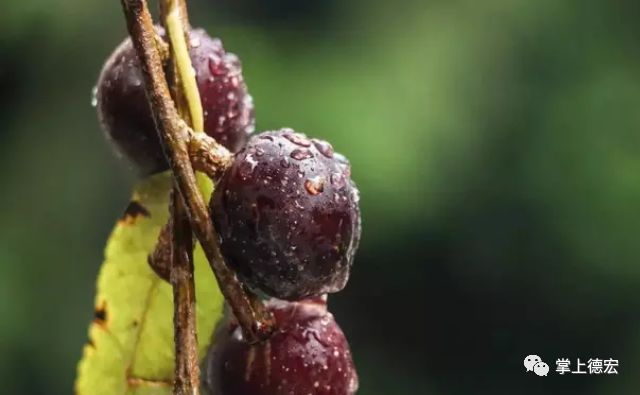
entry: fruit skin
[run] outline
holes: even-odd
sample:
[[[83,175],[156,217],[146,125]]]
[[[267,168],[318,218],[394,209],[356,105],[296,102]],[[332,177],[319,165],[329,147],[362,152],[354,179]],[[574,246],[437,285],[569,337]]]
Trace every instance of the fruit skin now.
[[[358,379],[347,340],[331,314],[327,310],[326,303],[315,300],[311,301],[289,302],[272,300],[267,303],[267,309],[274,314],[277,329],[270,339],[254,345],[248,344],[243,338],[241,330],[233,320],[223,323],[218,329],[214,344],[206,359],[205,366],[205,386],[211,395],[283,395],[287,394],[320,395],[353,395],[358,389]]]
[[[102,69],[96,88],[96,104],[100,123],[107,137],[114,145],[119,154],[129,159],[140,175],[148,175],[168,169],[168,164],[165,159],[146,98],[141,69],[130,39],[126,38],[112,53]],[[195,72],[203,109],[205,132],[233,152],[237,152],[246,142],[254,129],[254,115],[253,102],[242,76],[240,60],[234,54],[226,53],[220,40],[211,38],[203,29],[193,29],[190,33],[190,55]],[[164,38],[164,31],[158,27],[159,34]]]
[[[252,137],[245,148],[236,155],[233,165],[225,172],[216,188],[210,205],[213,220],[220,237],[223,256],[245,284],[254,289],[280,299],[295,300],[339,291],[346,285],[361,232],[358,190],[350,178],[350,166],[326,142],[309,138],[288,128],[277,131],[267,132]]]

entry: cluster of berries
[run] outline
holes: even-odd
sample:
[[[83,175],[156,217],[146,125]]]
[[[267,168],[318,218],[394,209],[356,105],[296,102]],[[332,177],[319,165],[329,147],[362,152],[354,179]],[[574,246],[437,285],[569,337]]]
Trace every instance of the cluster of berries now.
[[[267,340],[254,344],[248,343],[233,316],[222,322],[205,363],[205,385],[213,395],[245,395],[290,394],[347,395],[356,393],[358,381],[347,340],[327,308],[327,294],[342,290],[346,285],[361,232],[358,190],[351,178],[349,162],[325,141],[311,138],[287,128],[255,134],[253,102],[243,78],[239,58],[225,51],[220,40],[211,38],[202,28],[190,31],[190,54],[203,109],[205,133],[235,154],[233,162],[223,173],[210,200],[210,213],[219,237],[222,254],[243,284],[256,293],[269,297],[265,305],[275,318],[275,331]],[[131,42],[128,38],[111,55],[101,72],[96,93],[98,116],[103,129],[116,150],[133,164],[138,173],[144,176],[167,170],[168,166],[156,131],[143,85],[142,71]]]

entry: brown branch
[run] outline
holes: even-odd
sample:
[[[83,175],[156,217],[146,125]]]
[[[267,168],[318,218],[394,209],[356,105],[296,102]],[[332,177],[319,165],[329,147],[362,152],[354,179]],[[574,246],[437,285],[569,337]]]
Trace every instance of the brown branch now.
[[[188,146],[189,154],[192,164],[194,170],[204,173],[215,182],[219,179],[223,172],[231,165],[233,158],[232,154],[223,146],[219,144],[211,137],[203,133],[198,133],[190,131],[190,140]],[[172,264],[171,260],[172,242],[173,214],[171,215],[167,223],[163,227],[159,234],[158,241],[154,250],[148,258],[149,264],[159,277],[170,283],[170,272]]]
[[[232,164],[233,156],[225,147],[219,144],[211,137],[203,133],[192,133],[191,138],[188,145],[189,155],[194,169],[205,174],[212,180],[217,181],[222,175],[225,170]]]
[[[158,51],[154,42],[154,28],[145,0],[121,0],[131,38],[141,64],[147,96],[150,103],[155,123],[172,170],[193,230],[201,244],[215,275],[220,288],[248,339],[254,342],[267,337],[271,332],[272,320],[262,304],[254,302],[255,296],[246,294],[234,273],[224,262],[206,205],[198,190],[187,147],[190,129],[179,117],[170,95]]]
[[[198,363],[198,354],[195,287],[193,257],[193,236],[184,205],[180,198],[178,188],[174,185],[172,192],[169,224],[162,232],[171,234],[171,261],[170,280],[173,291],[174,317],[174,342],[175,358],[173,395],[198,395],[200,384],[200,371]],[[168,68],[170,77],[169,84],[173,99],[178,105],[178,112],[181,117],[192,124],[186,95],[183,89],[178,76],[176,59],[171,55],[172,51],[168,50],[164,53],[169,57],[170,63]],[[162,0],[160,10],[161,18],[164,23],[174,4],[170,4],[171,0]],[[165,32],[169,38],[170,32],[165,24]],[[162,239],[159,244],[162,247]],[[185,7],[182,11],[187,12]]]
[[[193,256],[193,238],[189,222],[182,202],[176,188],[174,188],[171,198],[171,211],[173,219],[172,236],[172,266],[170,274],[171,284],[173,288],[174,306],[174,334],[175,356],[174,395],[193,395],[199,393],[200,379],[200,374],[198,362],[198,351],[197,342],[194,275]]]

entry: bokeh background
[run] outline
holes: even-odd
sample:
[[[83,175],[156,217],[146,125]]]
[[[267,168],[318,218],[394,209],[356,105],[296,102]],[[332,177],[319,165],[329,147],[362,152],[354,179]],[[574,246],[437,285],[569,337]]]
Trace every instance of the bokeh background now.
[[[190,0],[192,22],[223,38],[227,49],[241,56],[248,85],[256,101],[259,130],[288,126],[328,140],[350,158],[362,198],[363,239],[348,289],[331,298],[331,307],[349,338],[360,370],[362,395],[429,394],[637,394],[640,386],[640,28],[640,2],[633,0],[415,0],[386,2],[381,0]],[[99,129],[89,95],[105,57],[126,33],[118,0],[4,0],[0,14],[0,369],[2,394],[69,394],[92,312],[94,285],[106,238],[125,205],[134,180],[125,165],[114,158]],[[560,376],[552,371],[545,379],[524,371],[523,358],[536,353],[554,369],[556,358],[612,358],[620,360],[618,376]]]

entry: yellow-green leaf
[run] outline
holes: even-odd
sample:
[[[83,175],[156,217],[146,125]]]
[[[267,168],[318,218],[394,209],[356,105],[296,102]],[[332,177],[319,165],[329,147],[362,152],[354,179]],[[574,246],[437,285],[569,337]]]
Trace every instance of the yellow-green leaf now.
[[[131,201],[124,215],[116,224],[108,241],[97,284],[94,319],[89,328],[89,341],[83,350],[83,356],[78,366],[78,374],[75,386],[77,395],[171,395],[174,364],[173,319],[173,299],[171,286],[156,275],[147,263],[147,257],[154,247],[160,230],[168,218],[169,191],[172,185],[170,175],[163,173],[141,181],[135,188]],[[194,253],[197,307],[197,323],[200,359],[204,356],[215,324],[222,315],[223,298],[201,248],[197,246]],[[212,190],[211,182],[202,186],[209,196]]]

